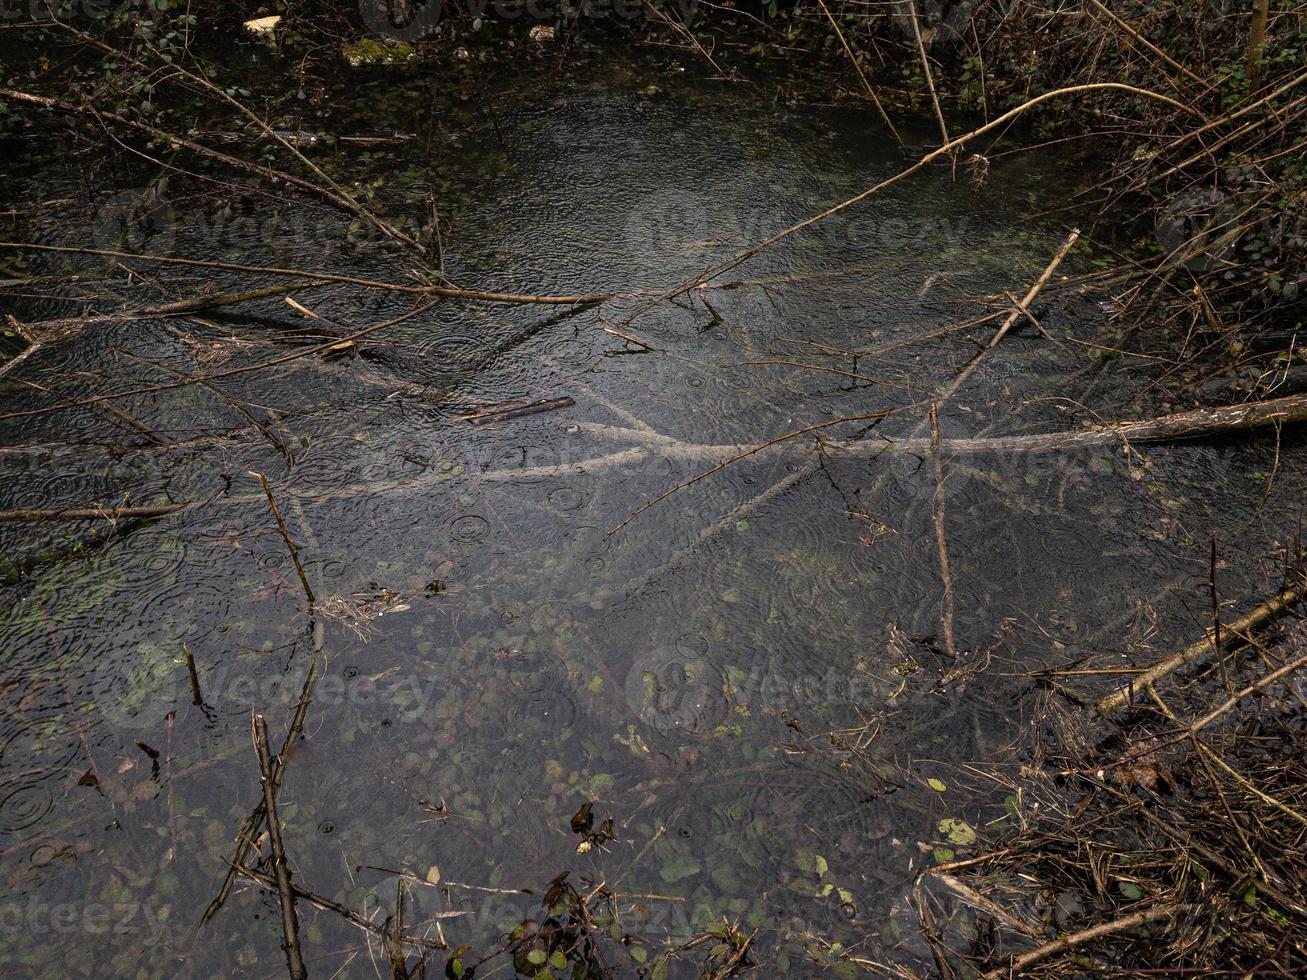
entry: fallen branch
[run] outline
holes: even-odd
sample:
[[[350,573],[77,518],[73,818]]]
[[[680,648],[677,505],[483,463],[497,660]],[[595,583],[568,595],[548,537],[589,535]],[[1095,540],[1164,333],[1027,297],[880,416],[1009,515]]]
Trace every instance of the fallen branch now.
[[[462,289],[428,284],[410,286],[365,278],[288,268],[259,266],[82,247],[41,245],[15,242],[0,242],[0,249],[94,255],[176,265],[217,269],[244,273],[300,277],[319,281],[355,285],[367,288],[425,296],[513,304],[574,305],[602,302],[617,297],[616,293],[600,293],[565,295],[538,295]]]
[[[34,509],[30,508],[0,511],[0,522],[80,521],[138,519],[162,516],[198,507],[197,503],[168,504],[134,506],[49,509]]]
[[[253,718],[253,735],[259,762],[265,811],[267,819],[274,874],[279,895],[284,939],[283,946],[292,980],[307,980],[307,973],[300,948],[295,900],[288,868],[275,796],[275,779],[269,751],[266,721],[263,716],[255,714]]]
[[[292,881],[291,888],[294,895],[322,910],[336,913],[354,925],[380,938],[386,939],[387,934],[383,928],[356,911],[304,888]],[[235,871],[264,887],[274,891],[278,888],[275,878],[244,866],[237,866]],[[438,940],[404,934],[400,938],[402,942],[426,949],[448,949],[448,944]],[[473,913],[466,911],[447,911],[434,913],[430,918],[439,919],[461,918]]]
[[[1144,421],[1124,422],[1082,431],[986,438],[942,440],[935,444],[928,438],[913,437],[896,441],[886,436],[879,442],[824,443],[825,447],[857,456],[877,455],[887,451],[922,453],[935,449],[957,454],[1047,452],[1121,443],[1155,443],[1307,420],[1307,396],[1289,396],[1275,400],[1174,414]],[[753,446],[708,446],[682,443],[662,435],[600,426],[609,433],[620,432],[632,440],[656,446],[663,455],[685,458],[726,457],[723,461],[666,491],[633,512],[609,532],[615,533],[644,511],[674,493],[689,486],[735,462],[802,435],[846,422],[886,417],[892,412],[881,412],[838,419],[803,427]],[[575,467],[535,467],[530,476],[560,475]],[[584,461],[581,465],[592,468],[617,462],[624,454]]]
[[[320,280],[253,289],[231,293],[212,293],[154,306],[86,316],[22,323],[23,334],[30,342],[41,343],[66,336],[69,332],[100,324],[173,317],[279,295],[325,284]]]
[[[1220,651],[1212,630],[1206,630],[1204,637],[1173,656],[1162,661],[1132,680],[1129,684],[1097,702],[1094,709],[1098,715],[1107,716],[1124,706],[1133,703],[1137,693],[1149,688],[1158,681],[1183,668]],[[1249,633],[1282,616],[1299,603],[1307,592],[1307,586],[1299,584],[1285,589],[1274,597],[1233,622],[1227,624],[1222,631],[1226,639]]]
[[[1261,402],[1178,413],[1147,420],[1119,422],[1084,430],[969,439],[940,439],[938,451],[952,455],[999,453],[1048,453],[1117,445],[1163,443],[1307,421],[1307,393]],[[697,444],[643,429],[584,422],[575,423],[578,431],[603,439],[633,444],[617,452],[565,464],[469,472],[464,479],[474,482],[514,482],[522,479],[575,477],[664,457],[689,462],[719,460],[714,466],[660,495],[626,518],[613,532],[664,498],[733,463],[778,446],[798,450],[797,437],[847,422],[871,420],[895,414],[896,409],[822,422],[796,429],[759,444]],[[927,453],[933,448],[930,438],[892,439],[881,434],[877,441],[822,442],[823,449],[871,459],[885,452]],[[360,494],[413,493],[447,479],[445,472],[434,472],[428,477],[349,484],[313,497],[318,501]],[[114,510],[86,509],[0,511],[0,521],[59,519],[99,519],[113,516]],[[202,506],[195,502],[150,508],[122,508],[122,516],[152,516]],[[248,504],[264,497],[226,497],[214,502],[223,506]],[[253,370],[299,357],[302,353],[208,377]],[[45,409],[0,416],[9,419],[53,410]],[[149,390],[185,387],[182,382]],[[796,474],[785,477],[787,487]],[[108,395],[90,401],[123,396]],[[1225,630],[1239,627],[1228,623]]]
[[[1014,959],[1010,965],[985,974],[986,980],[996,980],[1001,977],[1014,976],[1032,964],[1087,942],[1172,916],[1183,907],[1171,904],[1161,904],[1154,907],[1110,922],[1104,923],[1070,934],[1064,935]]]

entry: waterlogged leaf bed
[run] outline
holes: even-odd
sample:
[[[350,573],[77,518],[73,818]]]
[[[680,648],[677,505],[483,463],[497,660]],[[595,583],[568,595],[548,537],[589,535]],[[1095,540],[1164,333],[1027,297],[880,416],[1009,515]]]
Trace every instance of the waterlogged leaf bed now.
[[[4,525],[0,566],[0,948],[9,967],[36,975],[275,975],[284,967],[275,894],[242,882],[203,929],[198,919],[222,883],[239,823],[261,798],[249,715],[264,713],[278,745],[318,657],[305,737],[289,751],[279,803],[296,883],[381,922],[394,910],[398,883],[415,879],[403,916],[411,928],[480,956],[498,949],[562,870],[583,896],[602,883],[615,897],[596,912],[614,973],[628,976],[724,916],[748,934],[769,975],[856,974],[869,961],[930,962],[907,899],[920,868],[966,855],[1007,827],[1005,791],[970,777],[967,763],[1021,762],[1031,670],[1133,640],[1166,644],[1204,603],[1210,535],[1230,543],[1220,574],[1234,593],[1294,519],[1293,446],[1245,439],[1148,448],[945,457],[943,492],[957,658],[943,652],[934,460],[926,453],[851,453],[834,442],[921,437],[928,399],[955,378],[996,326],[940,330],[988,311],[970,298],[1027,288],[1065,237],[1065,226],[1041,215],[1075,187],[1059,161],[1028,155],[996,161],[983,188],[938,169],[781,243],[723,278],[738,284],[664,302],[623,326],[660,289],[900,169],[907,157],[864,115],[753,103],[745,90],[606,91],[556,80],[557,92],[497,105],[499,135],[481,119],[458,124],[432,152],[405,143],[332,163],[371,182],[377,207],[418,207],[430,182],[450,205],[444,272],[458,285],[517,293],[646,292],[594,308],[439,303],[331,361],[312,356],[214,381],[17,418],[76,399],[230,370],[412,311],[410,299],[335,284],[293,294],[323,320],[307,320],[275,296],[213,317],[96,325],[45,345],[0,377],[0,508],[209,502],[157,520]],[[400,280],[404,263],[337,218],[304,204],[200,196],[180,178],[146,188],[139,176],[89,197],[77,187],[76,164],[29,140],[30,173],[10,192],[26,200],[57,199],[32,232],[47,244],[108,244],[126,226],[140,251]],[[1119,364],[1021,328],[985,359],[940,414],[943,440],[1051,431],[1163,409],[1164,396]],[[234,273],[157,266],[130,282],[108,259],[42,255],[28,273],[109,283],[137,304],[251,284]],[[301,902],[302,940],[313,973],[372,974],[363,931]],[[610,534],[634,509],[721,459],[707,447],[745,446],[825,420],[894,411],[788,441],[684,489]],[[1092,300],[1063,289],[1037,310],[1050,333],[1099,338],[1104,316]],[[62,283],[21,301],[26,321],[76,313],[80,287]],[[318,601],[313,617],[255,472],[267,476]],[[573,404],[536,414],[468,422],[468,415],[563,397]],[[158,220],[118,224],[104,202],[146,199]],[[184,652],[192,653],[203,704],[195,705]],[[153,445],[122,414],[172,446]]]

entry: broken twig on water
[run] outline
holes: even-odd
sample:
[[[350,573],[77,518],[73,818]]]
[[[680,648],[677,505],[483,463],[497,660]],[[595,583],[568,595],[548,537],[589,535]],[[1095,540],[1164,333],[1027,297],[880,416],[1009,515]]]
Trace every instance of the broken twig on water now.
[[[276,521],[278,530],[286,546],[308,602],[309,610],[311,616],[316,603],[316,599],[299,558],[298,551],[286,527],[283,517],[272,492],[271,487],[267,479],[263,474],[251,471],[251,475],[255,476],[260,482]]]
[[[264,804],[268,827],[274,874],[279,895],[284,939],[283,946],[292,980],[306,980],[307,972],[303,962],[298,933],[298,923],[296,910],[275,796],[275,779],[269,751],[266,722],[263,716],[255,714],[253,718],[253,736],[259,762]]]
[[[1107,716],[1128,704],[1132,704],[1139,693],[1145,691],[1157,682],[1182,668],[1198,662],[1205,657],[1219,652],[1212,630],[1207,630],[1204,637],[1135,678],[1127,685],[1097,702],[1094,709],[1097,714]],[[1307,586],[1300,584],[1285,589],[1240,618],[1225,625],[1221,632],[1227,641],[1233,636],[1243,643],[1249,633],[1282,616],[1299,603],[1307,592]]]

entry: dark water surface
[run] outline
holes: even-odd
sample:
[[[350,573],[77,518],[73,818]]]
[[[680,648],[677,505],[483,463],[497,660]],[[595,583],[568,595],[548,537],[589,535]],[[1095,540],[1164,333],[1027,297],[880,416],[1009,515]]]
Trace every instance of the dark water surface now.
[[[106,533],[103,524],[2,525],[0,623],[0,963],[24,976],[279,975],[284,968],[275,896],[242,884],[208,926],[198,919],[220,884],[238,823],[260,797],[248,717],[263,712],[279,745],[315,655],[314,621],[253,470],[268,476],[319,600],[321,678],[279,796],[297,882],[383,920],[403,872],[442,883],[413,889],[407,922],[445,910],[444,937],[484,954],[538,907],[545,884],[561,871],[614,890],[629,943],[605,951],[619,976],[723,914],[754,931],[767,976],[857,973],[837,952],[928,966],[908,901],[920,867],[1003,831],[1004,789],[971,776],[967,763],[1020,762],[1029,735],[1027,671],[1118,644],[1129,621],[1158,622],[1134,635],[1166,649],[1203,615],[1210,534],[1228,542],[1231,595],[1291,521],[1301,489],[1269,478],[1276,447],[1243,442],[1037,456],[947,458],[944,503],[959,660],[944,655],[932,459],[819,450],[813,433],[693,484],[609,535],[633,509],[726,455],[707,446],[751,444],[816,422],[898,408],[899,415],[827,430],[830,439],[920,436],[924,408],[996,326],[919,339],[984,311],[968,297],[1028,286],[1066,235],[1063,220],[1037,216],[1062,202],[1080,178],[1053,156],[999,159],[983,188],[936,169],[785,242],[723,277],[750,283],[660,305],[624,328],[662,351],[643,351],[604,331],[649,302],[638,297],[583,309],[446,302],[360,342],[358,357],[326,363],[314,356],[213,382],[275,439],[208,387],[190,386],[107,403],[178,447],[160,448],[100,405],[0,420],[0,509],[210,500],[212,505]],[[425,222],[429,189],[445,222],[445,273],[459,286],[540,293],[657,290],[899,170],[908,158],[866,115],[776,104],[744,90],[615,76],[610,81],[550,81],[496,103],[496,119],[461,116],[407,144],[307,151],[394,221]],[[30,133],[7,141],[20,172],[6,207],[37,208],[26,233],[48,244],[126,243],[142,251],[405,280],[414,261],[312,204],[234,193],[223,199],[124,164],[95,171]],[[323,328],[274,298],[199,319],[102,324],[45,346],[0,376],[0,416],[87,397],[255,363],[314,342]],[[989,355],[942,413],[945,438],[1046,431],[1154,411],[1162,396],[1121,366],[1020,329]],[[144,280],[93,256],[39,256],[27,274],[82,277],[9,290],[3,306],[29,321],[77,312],[110,290],[132,305],[266,283],[237,273],[140,265]],[[376,975],[359,929],[302,905],[305,950],[312,974]],[[362,75],[347,82],[360,115],[337,131],[409,132],[422,84]],[[343,333],[408,312],[411,298],[336,285],[294,294]],[[1040,306],[1048,330],[1088,337],[1104,327],[1095,302],[1065,295]],[[488,404],[570,396],[571,408],[484,425],[458,420]],[[568,818],[588,799],[617,839],[580,854]],[[193,652],[206,704],[193,705],[182,649]],[[820,373],[756,360],[820,363],[870,380]],[[875,352],[834,359],[813,344]],[[1281,473],[1301,450],[1282,446]]]

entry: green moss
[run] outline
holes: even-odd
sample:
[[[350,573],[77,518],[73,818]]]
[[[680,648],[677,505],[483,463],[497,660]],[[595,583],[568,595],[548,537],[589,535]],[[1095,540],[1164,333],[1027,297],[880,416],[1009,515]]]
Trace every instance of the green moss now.
[[[386,39],[362,38],[343,43],[341,49],[342,55],[352,67],[401,64],[411,60],[416,56],[413,46],[408,42]]]

